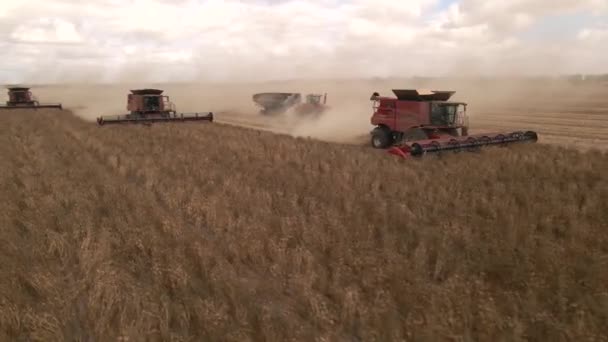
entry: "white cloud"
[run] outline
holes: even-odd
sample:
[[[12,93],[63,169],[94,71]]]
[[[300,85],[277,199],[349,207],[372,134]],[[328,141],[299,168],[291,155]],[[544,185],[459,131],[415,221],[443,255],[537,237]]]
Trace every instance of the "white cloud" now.
[[[524,31],[553,15],[560,14],[608,16],[608,0],[462,0],[438,12],[436,0],[313,0],[309,1],[167,0],[90,0],[85,2],[72,0],[21,0],[0,7],[0,41],[5,45],[0,52],[0,83],[9,76],[20,77],[25,81],[49,81],[81,78],[85,75],[122,75],[129,78],[163,77],[167,80],[190,78],[209,79],[247,79],[301,77],[426,75],[454,72],[527,72],[542,67],[548,57],[554,61],[550,72],[572,72],[581,66],[605,73],[606,45],[591,42],[606,42],[606,28],[592,24],[572,33],[572,38],[563,38],[559,43],[573,47],[567,53],[553,43],[527,42]],[[54,66],[53,72],[40,72],[50,65]]]
[[[77,43],[82,41],[82,38],[76,29],[73,23],[62,19],[57,19],[41,18],[36,20],[27,22],[16,27],[10,35],[12,39],[20,42],[41,43]]]
[[[597,15],[606,15],[608,8],[608,0],[511,0],[507,1],[493,0],[461,0],[460,2],[453,4],[443,17],[442,23],[446,28],[476,25],[480,23],[487,23],[490,29],[497,33],[505,35],[528,28],[538,20],[549,16],[572,13],[583,13]]]
[[[587,28],[580,31],[577,36],[582,41],[593,44],[601,43],[605,44],[608,43],[608,25],[603,27],[591,28]],[[608,54],[606,57],[608,58]]]

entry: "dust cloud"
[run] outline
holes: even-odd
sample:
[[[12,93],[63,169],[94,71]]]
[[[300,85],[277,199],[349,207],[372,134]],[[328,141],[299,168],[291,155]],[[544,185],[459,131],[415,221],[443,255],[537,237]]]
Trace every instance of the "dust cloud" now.
[[[369,98],[374,91],[382,95],[393,96],[391,89],[416,88],[457,91],[451,100],[467,102],[472,133],[486,127],[486,116],[504,113],[526,116],[530,109],[548,112],[561,110],[556,100],[573,104],[580,103],[589,104],[600,100],[601,95],[606,93],[606,87],[595,84],[586,85],[563,79],[537,78],[518,79],[462,78],[419,78],[304,80],[275,81],[240,83],[143,83],[127,82],[112,84],[100,84],[88,83],[40,86],[32,85],[32,91],[40,102],[61,102],[64,107],[83,119],[92,123],[100,115],[126,114],[127,95],[132,88],[162,88],[180,112],[214,112],[217,122],[267,130],[299,137],[307,137],[332,142],[361,144],[367,142],[372,127],[369,120],[372,113],[372,104]],[[259,109],[252,100],[252,95],[259,92],[272,92],[327,93],[327,105],[329,109],[319,118],[298,117],[291,112],[277,116],[264,116],[259,113]]]

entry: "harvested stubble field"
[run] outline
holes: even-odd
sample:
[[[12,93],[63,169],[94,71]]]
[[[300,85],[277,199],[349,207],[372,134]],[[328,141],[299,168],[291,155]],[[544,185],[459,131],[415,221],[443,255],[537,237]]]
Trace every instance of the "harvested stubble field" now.
[[[371,341],[390,340],[431,341],[605,340],[608,317],[608,160],[606,151],[583,152],[543,144],[515,146],[406,162],[366,148],[314,141],[214,123],[111,127],[97,127],[64,111],[4,111],[0,117],[1,183],[0,247],[0,340],[73,341],[249,341]]]

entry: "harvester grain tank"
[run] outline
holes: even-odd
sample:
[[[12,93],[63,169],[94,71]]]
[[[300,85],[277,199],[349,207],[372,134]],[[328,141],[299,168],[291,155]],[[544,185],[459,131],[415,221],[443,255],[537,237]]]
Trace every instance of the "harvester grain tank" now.
[[[252,96],[253,101],[260,107],[261,107],[260,114],[269,115],[281,114],[293,108],[295,113],[300,116],[323,113],[327,108],[326,104],[327,98],[327,94],[307,94],[303,101],[301,93],[271,92],[267,92],[265,93],[257,93]]]
[[[297,104],[301,102],[301,94],[297,93],[275,92],[276,93],[269,92],[264,93],[257,93],[252,96],[253,101],[261,108],[260,113],[265,115],[269,115],[282,113]]]
[[[388,152],[405,158],[411,156],[420,156],[430,152],[472,150],[489,145],[504,145],[519,142],[536,142],[538,138],[537,133],[533,131],[500,132],[469,135],[468,131],[469,125],[467,111],[467,103],[449,101],[455,91],[433,91],[410,89],[392,89],[397,98],[380,96],[377,92],[373,93],[370,99],[373,103],[373,114],[370,121],[372,125],[376,126],[371,132],[371,145],[375,148],[388,149]]]
[[[177,113],[175,105],[170,100],[168,96],[162,94],[164,90],[156,89],[138,89],[131,90],[131,94],[128,94],[127,105],[128,114],[105,116],[98,117],[97,121],[99,125],[119,123],[141,123],[145,124],[161,122],[207,121],[212,122],[214,118],[213,112],[201,113]]]
[[[32,93],[28,87],[8,87],[8,100],[6,103],[6,105],[0,106],[0,109],[8,109],[29,108],[33,109],[46,108],[55,108],[62,109],[62,104],[58,103],[40,103]]]

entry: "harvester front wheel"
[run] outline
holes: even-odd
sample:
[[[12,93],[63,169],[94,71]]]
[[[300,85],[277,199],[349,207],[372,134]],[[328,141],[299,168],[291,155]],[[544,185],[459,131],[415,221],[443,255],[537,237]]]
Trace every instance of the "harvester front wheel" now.
[[[390,130],[384,127],[376,127],[372,132],[371,141],[372,147],[376,148],[381,149],[389,147],[392,143],[392,136]]]

